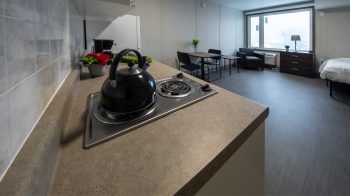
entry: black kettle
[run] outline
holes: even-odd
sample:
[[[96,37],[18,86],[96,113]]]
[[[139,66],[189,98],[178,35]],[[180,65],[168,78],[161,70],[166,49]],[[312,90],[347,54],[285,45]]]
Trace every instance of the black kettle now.
[[[104,83],[102,87],[102,91],[101,106],[109,112],[120,114],[125,114],[139,112],[151,106],[155,103],[156,99],[156,84],[153,77],[147,72],[146,73],[147,65],[146,58],[141,56],[141,55],[137,50],[129,49],[125,49],[118,54],[113,61],[110,68],[109,76]],[[137,56],[138,60],[138,67],[135,68],[134,63],[130,62],[128,64],[128,68],[117,70],[119,64],[123,56],[131,52],[133,52]]]

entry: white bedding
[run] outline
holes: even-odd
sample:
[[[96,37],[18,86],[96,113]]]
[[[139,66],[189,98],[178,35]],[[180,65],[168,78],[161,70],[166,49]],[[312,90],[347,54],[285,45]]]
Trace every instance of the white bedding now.
[[[323,79],[328,79],[336,82],[340,82],[350,84],[350,58],[339,58],[337,59],[331,59],[327,60],[321,65],[319,69],[320,73],[320,77]]]

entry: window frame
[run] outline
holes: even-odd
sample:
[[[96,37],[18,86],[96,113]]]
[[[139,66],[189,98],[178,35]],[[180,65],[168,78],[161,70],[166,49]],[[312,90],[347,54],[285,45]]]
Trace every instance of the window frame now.
[[[265,48],[264,45],[264,17],[266,16],[279,14],[283,14],[299,12],[304,11],[310,11],[310,50],[307,52],[316,50],[315,49],[315,10],[313,6],[308,6],[306,7],[288,9],[284,9],[273,11],[261,12],[250,14],[246,14],[245,16],[246,34],[245,32],[246,38],[246,46],[250,48],[262,50],[279,51],[284,50],[280,48]],[[249,18],[251,17],[259,17],[259,47],[250,47],[251,43],[250,36],[250,22]],[[298,50],[301,51],[306,51],[304,50]]]

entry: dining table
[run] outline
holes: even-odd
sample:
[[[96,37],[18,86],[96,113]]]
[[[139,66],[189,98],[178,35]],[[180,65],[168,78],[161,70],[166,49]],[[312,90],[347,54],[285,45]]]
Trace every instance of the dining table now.
[[[210,53],[204,52],[192,52],[194,53],[189,53],[190,56],[196,57],[201,59],[201,79],[206,80],[205,78],[204,63],[204,59],[208,58],[212,58],[219,57],[222,55]],[[209,81],[209,78],[208,79]]]
[[[237,71],[239,74],[239,64],[237,62],[238,59],[240,59],[240,57],[231,55],[222,55],[221,58],[222,56],[224,67],[225,65],[225,61],[228,60],[229,62],[229,74],[231,75],[232,66],[235,65],[237,67]]]

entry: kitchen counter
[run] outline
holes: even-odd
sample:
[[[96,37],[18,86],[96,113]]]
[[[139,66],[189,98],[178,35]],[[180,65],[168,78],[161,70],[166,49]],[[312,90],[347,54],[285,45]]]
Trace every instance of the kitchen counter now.
[[[67,127],[62,136],[63,142],[56,173],[51,192],[52,195],[168,195],[179,193],[195,193],[208,179],[217,170],[228,160],[222,157],[228,157],[235,153],[241,144],[264,122],[268,115],[268,108],[245,98],[213,85],[210,86],[219,92],[215,95],[121,136],[89,149],[82,149],[85,123],[85,113],[88,94],[99,91],[106,76],[94,78],[87,77],[80,81],[77,96],[73,105],[73,111],[69,119]],[[157,79],[176,74],[178,70],[154,61],[148,71]]]
[[[82,74],[77,68],[73,70],[41,118],[19,153],[0,184],[0,195],[68,195],[188,195],[193,194],[206,195],[219,194],[223,195],[242,194],[251,194],[258,195],[264,193],[264,122],[268,115],[268,108],[245,98],[213,85],[210,86],[219,93],[206,99],[182,109],[140,128],[89,149],[83,149],[83,137],[85,129],[87,97],[90,93],[99,91],[107,75],[103,77],[91,78],[84,67]],[[179,71],[158,62],[153,62],[148,71],[157,79],[177,74]],[[202,80],[191,78],[203,84]]]

